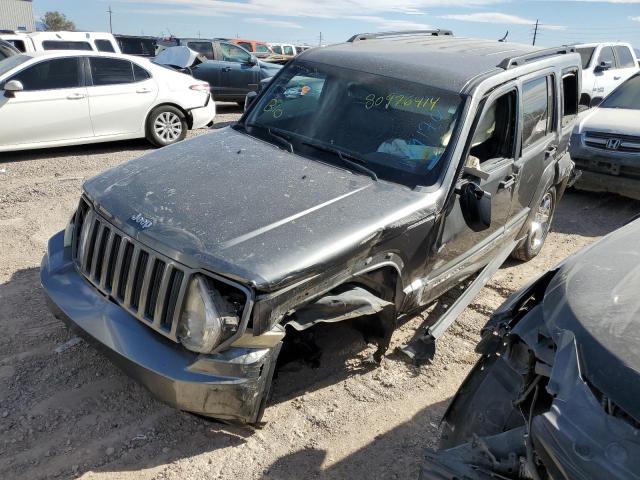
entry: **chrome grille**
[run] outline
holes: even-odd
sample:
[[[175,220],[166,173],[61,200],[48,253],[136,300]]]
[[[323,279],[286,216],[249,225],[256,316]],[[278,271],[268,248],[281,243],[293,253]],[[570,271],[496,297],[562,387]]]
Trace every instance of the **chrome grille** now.
[[[72,254],[77,268],[93,285],[137,318],[164,335],[176,341],[176,328],[189,279],[185,268],[134,240],[116,228],[92,209],[83,198],[74,218],[74,230],[72,244]]]
[[[636,136],[593,131],[589,131],[585,133],[584,141],[585,145],[594,148],[624,153],[636,153],[640,154],[640,137]],[[608,141],[613,139],[621,141],[616,149],[611,149],[607,147]]]

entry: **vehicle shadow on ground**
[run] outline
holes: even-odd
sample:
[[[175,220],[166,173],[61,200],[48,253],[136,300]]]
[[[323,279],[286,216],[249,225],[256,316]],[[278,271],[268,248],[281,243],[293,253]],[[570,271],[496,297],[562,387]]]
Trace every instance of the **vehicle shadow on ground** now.
[[[603,236],[622,226],[636,215],[640,214],[640,202],[632,199],[609,193],[596,193],[570,189],[565,194],[558,205],[551,229],[552,232],[590,237],[596,237]]]
[[[123,151],[137,151],[144,152],[153,148],[149,142],[143,138],[138,139],[106,142],[102,143],[60,147],[55,147],[0,153],[0,164],[36,160],[44,160],[78,156],[107,155],[116,154]]]
[[[350,479],[365,478],[373,480],[398,478],[407,479],[417,479],[425,448],[436,448],[439,437],[438,425],[445,412],[450,399],[429,405],[418,412],[408,421],[385,433],[378,435],[365,446],[335,462],[329,458],[327,451],[315,448],[299,450],[279,459],[266,470],[262,479],[295,480],[306,478],[331,479]]]

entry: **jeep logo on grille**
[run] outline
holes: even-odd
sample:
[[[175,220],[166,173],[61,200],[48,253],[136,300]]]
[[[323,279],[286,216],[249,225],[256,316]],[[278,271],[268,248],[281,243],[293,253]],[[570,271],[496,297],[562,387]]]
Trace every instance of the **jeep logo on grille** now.
[[[612,150],[616,150],[620,147],[621,141],[620,139],[614,138],[610,138],[612,139],[608,139],[606,144],[606,148]]]
[[[150,220],[146,218],[140,213],[133,215],[130,218],[131,222],[132,221],[139,227],[143,230],[150,228],[153,224],[154,223]]]

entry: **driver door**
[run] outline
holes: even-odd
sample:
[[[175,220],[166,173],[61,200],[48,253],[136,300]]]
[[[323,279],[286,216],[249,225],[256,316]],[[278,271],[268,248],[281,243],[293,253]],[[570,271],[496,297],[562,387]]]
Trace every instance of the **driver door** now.
[[[455,186],[455,194],[440,220],[440,231],[436,246],[437,252],[429,258],[427,268],[427,283],[438,287],[425,289],[421,303],[430,301],[488,263],[503,245],[505,225],[509,215],[517,179],[514,172],[515,156],[515,136],[517,129],[518,92],[515,85],[511,84],[496,91],[483,101],[470,135],[472,139],[463,158],[464,163],[463,170]],[[464,184],[470,182],[474,183],[487,194],[491,195],[491,221],[489,227],[481,231],[474,231],[466,223],[460,200],[460,191]]]
[[[243,97],[250,91],[256,91],[259,81],[260,65],[253,63],[251,54],[239,46],[224,42],[219,43],[221,81],[221,93],[226,96]]]

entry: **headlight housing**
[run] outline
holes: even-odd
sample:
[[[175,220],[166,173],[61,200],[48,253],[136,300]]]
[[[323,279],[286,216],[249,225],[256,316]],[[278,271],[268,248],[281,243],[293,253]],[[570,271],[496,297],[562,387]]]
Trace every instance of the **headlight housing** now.
[[[189,350],[200,353],[209,353],[217,346],[237,332],[240,322],[240,315],[242,311],[242,304],[236,301],[237,297],[221,291],[216,285],[214,281],[200,274],[196,274],[190,281],[184,305],[177,329],[177,339]]]

